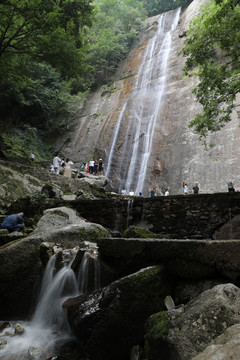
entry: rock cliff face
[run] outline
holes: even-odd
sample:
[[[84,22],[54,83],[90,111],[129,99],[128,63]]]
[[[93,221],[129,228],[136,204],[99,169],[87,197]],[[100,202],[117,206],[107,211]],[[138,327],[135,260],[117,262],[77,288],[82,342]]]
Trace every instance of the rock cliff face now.
[[[146,30],[139,41],[139,46],[133,49],[117,74],[118,79],[110,86],[90,95],[86,103],[80,111],[78,117],[69,124],[72,131],[71,139],[64,144],[65,139],[60,139],[57,145],[63,155],[72,159],[75,164],[95,158],[103,157],[105,165],[105,173],[110,179],[112,189],[118,192],[122,187],[133,188],[136,192],[141,191],[147,196],[149,187],[156,187],[159,194],[163,193],[166,187],[170,188],[170,194],[182,194],[182,180],[186,180],[191,188],[197,181],[200,186],[200,191],[208,193],[226,191],[226,182],[230,177],[234,178],[236,186],[240,186],[239,151],[238,145],[240,134],[239,124],[236,112],[232,116],[232,120],[222,131],[210,135],[208,140],[209,144],[215,144],[206,150],[194,132],[188,128],[188,124],[201,109],[192,92],[193,88],[197,85],[198,79],[193,77],[184,78],[182,70],[185,60],[179,53],[184,45],[184,34],[188,29],[190,21],[195,18],[200,11],[202,5],[206,4],[210,0],[194,0],[186,10],[180,12],[179,17],[175,10],[165,14],[148,19]],[[151,60],[152,67],[144,67]],[[144,82],[150,82],[143,90]],[[152,72],[147,79],[147,71]],[[158,60],[159,53],[163,53]]]

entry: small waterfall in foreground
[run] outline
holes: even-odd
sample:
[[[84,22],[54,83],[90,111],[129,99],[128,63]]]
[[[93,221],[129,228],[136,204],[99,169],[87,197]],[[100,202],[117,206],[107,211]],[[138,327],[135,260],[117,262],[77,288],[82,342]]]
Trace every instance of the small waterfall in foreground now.
[[[92,292],[100,288],[100,264],[98,260],[98,254],[96,249],[92,248],[90,249],[84,253],[79,270],[77,278],[78,280],[80,294],[85,294],[88,292]]]
[[[65,250],[62,251],[62,261],[60,265],[58,256],[55,253],[49,260],[43,275],[42,284],[38,302],[31,321],[27,322],[18,321],[11,323],[12,327],[8,327],[1,334],[1,339],[6,339],[7,344],[4,348],[0,350],[1,360],[20,360],[33,359],[44,360],[50,356],[54,356],[54,348],[73,338],[67,320],[67,314],[62,305],[66,299],[92,291],[100,287],[100,268],[97,247],[92,244],[84,253],[76,276],[71,267],[79,249]],[[14,329],[15,323],[20,323],[24,330],[23,335],[14,335]],[[10,337],[8,333],[12,334]]]
[[[118,182],[118,193],[124,186],[128,193],[132,187],[136,195],[140,192],[144,192],[145,180],[148,168],[148,164],[151,153],[156,124],[158,119],[160,109],[164,102],[164,97],[167,91],[167,68],[171,47],[172,34],[178,23],[181,7],[173,12],[169,12],[159,16],[158,29],[156,34],[149,42],[146,48],[134,87],[133,92],[126,101],[124,105],[116,125],[113,137],[111,148],[109,153],[106,174],[107,177],[116,177]],[[116,145],[118,137],[120,137],[122,128],[121,125],[124,121],[129,121],[126,133],[120,160],[115,168],[115,173],[112,172],[113,163],[117,161],[114,156],[114,152],[117,152]],[[165,29],[170,17],[173,16],[171,29],[167,32]]]

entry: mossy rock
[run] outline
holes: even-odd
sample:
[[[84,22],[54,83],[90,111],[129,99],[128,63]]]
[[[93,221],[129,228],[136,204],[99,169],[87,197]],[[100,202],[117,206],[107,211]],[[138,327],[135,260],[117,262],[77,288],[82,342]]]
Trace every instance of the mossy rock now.
[[[151,360],[158,359],[159,357],[159,350],[161,347],[161,343],[165,342],[164,341],[164,335],[166,335],[168,331],[169,325],[169,320],[167,316],[167,312],[161,311],[150,316],[146,323],[146,331],[145,338],[144,351],[146,359]],[[165,359],[169,357],[169,352],[164,350],[164,351],[163,355],[161,352],[161,358]]]
[[[141,227],[133,226],[128,227],[123,233],[122,237],[125,238],[161,238],[163,237],[159,234],[156,234],[147,229]]]
[[[68,304],[68,319],[73,332],[78,340],[86,345],[86,351],[90,354],[90,359],[99,360],[103,359],[108,360],[113,359],[117,360],[128,359],[131,352],[132,347],[137,344],[143,343],[143,340],[145,331],[144,327],[146,322],[150,315],[165,308],[164,301],[165,295],[171,293],[172,289],[165,272],[162,266],[149,267],[114,282],[102,290],[88,295],[90,296],[75,298],[75,303]],[[89,304],[95,310],[89,311]],[[106,346],[106,337],[108,340],[108,346]]]

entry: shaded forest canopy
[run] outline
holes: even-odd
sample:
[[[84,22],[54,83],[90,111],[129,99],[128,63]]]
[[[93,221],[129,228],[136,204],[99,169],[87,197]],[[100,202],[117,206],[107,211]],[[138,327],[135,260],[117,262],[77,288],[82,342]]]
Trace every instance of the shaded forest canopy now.
[[[0,128],[1,132],[0,143],[1,150],[4,155],[29,157],[30,152],[34,152],[37,160],[47,159],[49,152],[50,137],[62,132],[67,133],[68,125],[67,120],[74,116],[77,103],[83,102],[87,94],[101,86],[109,83],[120,62],[124,59],[137,40],[139,32],[144,30],[144,20],[148,17],[182,6],[188,6],[192,0],[99,0],[92,1],[87,0],[3,0],[0,5],[0,67],[2,75],[0,79]],[[198,62],[198,57],[194,56],[194,52],[199,53],[200,46],[195,44],[198,38],[197,33],[200,29],[203,36],[212,36],[210,27],[207,27],[209,13],[208,9],[198,21],[201,25],[193,25],[187,42],[185,54],[188,58],[186,73],[197,67],[198,75],[207,69],[213,70]],[[239,22],[239,6],[236,0],[217,0],[211,2],[211,11],[229,5]],[[231,37],[231,46],[223,49],[234,56],[234,74],[238,76],[239,62],[239,53],[232,51],[235,40],[239,42],[239,36]],[[207,63],[216,65],[218,61],[217,57],[209,56],[214,52],[209,50],[207,57],[203,53],[201,57],[206,57]],[[227,43],[229,34],[221,28],[221,39]],[[220,20],[231,15],[224,10],[218,14]],[[234,94],[239,90],[239,82],[235,82],[231,89]],[[213,49],[218,45],[217,38],[213,37],[211,45]],[[224,82],[228,75],[233,75],[227,67]],[[216,27],[215,34],[219,33]]]

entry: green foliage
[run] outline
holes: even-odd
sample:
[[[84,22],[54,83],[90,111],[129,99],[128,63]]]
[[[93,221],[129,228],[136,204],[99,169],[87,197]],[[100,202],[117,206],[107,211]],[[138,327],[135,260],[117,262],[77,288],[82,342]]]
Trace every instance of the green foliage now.
[[[143,27],[143,20],[146,16],[141,0],[124,0],[120,2],[115,0],[96,0],[96,21],[86,34],[86,44],[88,44],[88,59],[89,63],[92,67],[91,77],[89,79],[89,86],[96,86],[109,80],[111,76],[118,67],[120,61],[124,59],[136,40],[139,32]]]
[[[143,0],[143,5],[147,12],[148,16],[152,16],[157,15],[161,13],[166,12],[170,10],[174,9],[181,6],[183,7],[188,5],[193,1],[191,0]]]
[[[187,58],[184,70],[188,74],[196,67],[198,67],[198,74],[200,81],[198,85],[194,90],[197,100],[203,105],[203,109],[202,113],[197,115],[190,125],[199,133],[201,137],[205,137],[209,131],[213,132],[222,128],[225,124],[231,120],[231,113],[237,106],[235,101],[236,95],[240,89],[240,58],[239,54],[240,42],[240,30],[239,26],[240,20],[240,4],[233,0],[224,0],[215,2],[213,0],[209,5],[205,7],[201,14],[192,24],[188,33],[183,53]]]
[[[0,70],[2,75],[0,79],[0,111],[1,115],[0,124],[1,133],[4,133],[5,149],[6,154],[6,143],[10,154],[24,154],[29,131],[21,125],[28,124],[29,128],[43,131],[47,134],[57,131],[67,131],[67,119],[75,113],[76,102],[80,100],[78,92],[83,86],[78,84],[82,81],[83,74],[87,72],[89,68],[85,61],[86,54],[83,40],[84,28],[91,25],[93,14],[93,6],[90,0],[63,0],[59,1],[45,0],[5,0],[0,3]],[[40,147],[41,139],[38,144],[37,136],[33,136],[35,143],[37,158],[41,159],[46,150]],[[16,132],[22,134],[18,140],[14,132],[9,130],[17,126]],[[26,134],[26,140],[22,139]]]
[[[6,54],[17,55],[27,54],[41,62],[44,61],[59,69],[63,70],[67,67],[74,71],[78,70],[81,63],[82,53],[81,49],[82,41],[82,30],[84,26],[91,24],[91,19],[93,8],[90,0],[64,0],[60,1],[38,0],[15,0],[7,1],[1,2],[0,7],[1,20],[0,25],[0,57],[5,57]]]
[[[36,161],[51,159],[51,154],[48,147],[42,140],[38,130],[29,126],[29,125],[25,124],[22,128],[13,128],[10,132],[2,134],[2,150],[5,155],[12,157],[24,157],[30,159],[30,154],[34,152]]]

